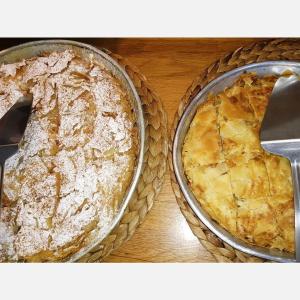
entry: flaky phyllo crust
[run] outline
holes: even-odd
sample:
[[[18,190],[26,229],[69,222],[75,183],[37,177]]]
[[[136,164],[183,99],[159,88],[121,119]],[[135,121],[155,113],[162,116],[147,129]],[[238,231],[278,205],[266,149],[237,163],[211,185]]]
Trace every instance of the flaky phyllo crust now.
[[[187,133],[183,148],[183,159],[184,169],[190,186],[195,196],[201,205],[212,218],[232,234],[252,244],[269,248],[274,248],[291,252],[294,252],[294,219],[293,194],[290,165],[288,159],[267,153],[261,148],[259,137],[259,132],[270,94],[277,79],[276,76],[259,77],[251,72],[239,77],[233,85],[217,95],[209,95],[206,101],[200,105]]]
[[[6,161],[2,202],[0,213],[0,261],[52,261],[64,259],[75,253],[79,252],[99,238],[105,236],[108,230],[130,183],[134,170],[138,145],[135,117],[128,94],[120,82],[103,66],[94,57],[82,58],[73,51],[67,50],[62,52],[53,52],[14,63],[0,66],[0,117],[16,102],[18,98],[28,91],[33,94],[33,111],[18,152]]]

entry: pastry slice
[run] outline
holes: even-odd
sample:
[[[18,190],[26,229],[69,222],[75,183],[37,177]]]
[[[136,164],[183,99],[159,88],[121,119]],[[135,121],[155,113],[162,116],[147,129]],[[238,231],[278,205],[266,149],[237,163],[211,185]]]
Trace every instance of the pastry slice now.
[[[262,157],[263,153],[258,136],[258,129],[257,125],[250,124],[243,120],[229,120],[225,121],[220,120],[220,133],[222,141],[223,149],[226,160],[230,166],[243,164],[256,157]]]
[[[267,171],[264,164],[263,160],[259,158],[249,160],[247,163],[233,166],[229,168],[229,173],[231,181],[233,193],[238,198],[253,198],[266,197],[270,195],[268,178]]]
[[[259,246],[266,247],[272,247],[273,242],[279,235],[279,229],[272,211],[269,205],[266,196],[261,198],[243,199],[238,199],[237,202],[238,207],[237,212],[237,228],[238,236],[246,241]]]
[[[277,79],[277,76],[267,76],[262,80],[258,80],[257,76],[253,74],[245,74],[242,80],[245,81],[244,93],[248,100],[251,107],[254,112],[255,118],[260,122],[262,121],[264,116],[273,87]],[[246,82],[249,82],[251,80],[252,82],[249,86]]]
[[[226,91],[218,95],[217,99],[219,99],[219,107],[218,111],[220,116],[223,120],[244,120],[249,122],[254,121],[254,117],[253,112],[245,96],[242,91],[243,89],[238,87],[234,87],[226,90]]]
[[[294,231],[295,225],[294,204],[293,200],[290,196],[284,195],[276,195],[278,196],[273,196],[268,199],[268,202],[273,211],[278,225],[281,238],[277,240],[276,248],[281,249],[286,249],[291,252],[295,251],[294,250],[295,244],[294,236],[295,232]]]
[[[224,161],[224,159],[221,150],[221,141],[217,125],[217,114],[216,109],[212,102],[208,101],[205,105],[201,105],[198,110],[190,126],[190,128],[186,136],[182,153],[184,166],[186,170],[196,164],[202,166],[218,163]]]
[[[291,199],[293,199],[293,187],[292,183],[290,163],[286,158],[275,155],[270,154],[265,152],[264,159],[269,179],[270,185],[270,192],[271,196],[278,195],[285,195]]]
[[[196,166],[186,172],[190,183],[191,188],[195,196],[211,216],[214,219],[222,226],[232,232],[236,232],[236,205],[233,196],[228,171],[226,166],[224,163],[208,166]]]

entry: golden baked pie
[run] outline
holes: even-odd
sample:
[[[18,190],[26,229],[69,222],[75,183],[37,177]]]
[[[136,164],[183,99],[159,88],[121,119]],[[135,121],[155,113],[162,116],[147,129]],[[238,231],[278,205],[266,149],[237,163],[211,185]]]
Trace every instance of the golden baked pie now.
[[[253,73],[247,73],[240,76],[231,87],[216,95],[209,95],[206,101],[200,105],[185,138],[182,152],[184,169],[191,189],[196,198],[211,217],[233,235],[255,245],[292,252],[294,251],[294,211],[292,181],[289,161],[285,158],[270,154],[263,150],[260,144],[259,135],[260,126],[268,103],[268,99],[277,80],[277,76],[269,76],[259,77]]]
[[[0,261],[52,261],[64,259],[77,252],[96,238],[104,234],[110,226],[133,175],[137,153],[137,134],[135,118],[129,97],[121,83],[103,66],[92,57],[88,59],[81,58],[71,50],[54,52],[31,58],[12,64],[5,64],[0,67],[0,118],[12,106],[19,97],[29,90],[33,95],[33,111],[18,152],[6,161],[0,223]]]

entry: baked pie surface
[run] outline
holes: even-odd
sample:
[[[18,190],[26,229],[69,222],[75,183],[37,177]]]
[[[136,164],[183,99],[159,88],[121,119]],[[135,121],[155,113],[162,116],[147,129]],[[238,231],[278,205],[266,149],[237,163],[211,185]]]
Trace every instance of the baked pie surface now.
[[[78,56],[71,50],[56,52],[24,60],[18,63],[4,65],[0,66],[0,118],[12,106],[19,97],[29,90],[33,95],[33,111],[18,152],[6,161],[0,224],[0,261],[24,260],[29,261],[53,261],[63,259],[73,254],[107,231],[131,181],[135,166],[138,143],[135,116],[128,96],[121,84],[109,71],[92,57],[85,59]]]
[[[269,76],[259,77],[253,73],[247,73],[240,76],[231,87],[216,95],[209,95],[206,101],[200,105],[186,135],[182,152],[184,170],[191,188],[196,198],[211,217],[232,234],[252,244],[264,247],[274,248],[290,252],[294,252],[294,214],[293,193],[290,164],[287,159],[265,152],[260,145],[259,132],[262,120],[268,103],[268,99],[277,80],[277,76]]]

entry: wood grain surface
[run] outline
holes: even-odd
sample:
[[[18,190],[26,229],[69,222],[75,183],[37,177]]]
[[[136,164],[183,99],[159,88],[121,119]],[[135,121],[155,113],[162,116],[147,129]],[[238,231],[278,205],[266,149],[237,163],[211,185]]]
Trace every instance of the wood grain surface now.
[[[136,65],[147,78],[154,89],[160,96],[168,115],[169,128],[172,123],[175,112],[180,99],[199,72],[226,53],[253,42],[258,39],[214,39],[186,39],[182,38],[178,39],[126,39],[122,38],[106,39],[86,39],[75,39],[99,47],[104,47],[129,59],[132,64]],[[137,230],[131,240],[125,243],[104,260],[107,262],[214,262],[213,257],[205,250],[191,231],[179,209],[172,191],[169,174],[167,174],[162,191],[144,222]],[[3,49],[32,39],[1,39],[0,46]]]

